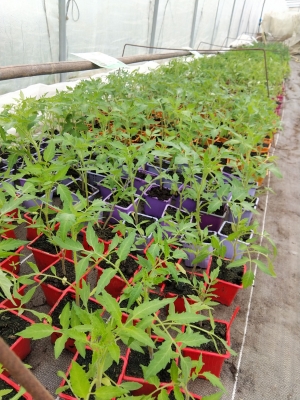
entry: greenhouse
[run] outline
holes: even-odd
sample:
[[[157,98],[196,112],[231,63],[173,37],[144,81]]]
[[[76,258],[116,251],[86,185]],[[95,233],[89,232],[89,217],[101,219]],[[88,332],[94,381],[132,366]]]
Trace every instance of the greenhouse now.
[[[288,0],[149,0],[139,1],[27,0],[1,1],[0,44],[0,207],[0,399],[62,400],[157,399],[247,400],[300,399],[299,291],[300,143],[299,105],[300,101],[300,2]]]

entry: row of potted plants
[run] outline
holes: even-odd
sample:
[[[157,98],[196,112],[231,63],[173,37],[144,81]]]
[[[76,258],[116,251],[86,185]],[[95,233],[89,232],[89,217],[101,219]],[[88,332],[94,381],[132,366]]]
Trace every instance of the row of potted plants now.
[[[230,306],[238,289],[252,285],[254,264],[271,276],[275,275],[271,257],[277,248],[267,235],[271,248],[258,246],[259,226],[251,217],[256,211],[262,180],[269,171],[277,173],[274,159],[268,153],[273,135],[278,127],[274,100],[266,98],[264,83],[256,81],[262,61],[251,51],[251,56],[232,53],[185,63],[176,61],[145,76],[123,72],[109,76],[107,82],[85,81],[69,93],[60,93],[52,98],[24,99],[16,106],[7,107],[0,117],[2,138],[1,229],[1,257],[14,257],[0,267],[0,280],[4,298],[1,315],[7,315],[7,308],[24,309],[40,284],[51,307],[49,315],[34,313],[42,322],[33,324],[21,332],[23,339],[52,336],[56,358],[65,347],[78,353],[59,391],[66,392],[66,384],[73,390],[64,398],[124,398],[140,396],[163,398],[198,398],[188,390],[189,381],[201,377],[209,379],[220,391],[202,399],[219,399],[225,390],[219,379],[223,360],[234,353],[230,348],[230,322],[213,320],[213,309],[220,303]],[[288,70],[285,48],[279,53],[268,53],[271,96],[281,95],[283,77]],[[13,226],[25,221],[27,225],[28,248],[33,252],[37,266],[31,263],[32,274],[22,275],[17,266],[24,243],[15,238]],[[55,249],[49,261],[35,246],[39,242]],[[127,368],[143,364],[141,378],[133,378]],[[77,363],[79,355],[84,359],[89,352],[93,355],[85,369]],[[60,301],[67,296],[72,299],[53,315]],[[132,361],[132,355],[139,356],[142,352],[148,361]],[[120,374],[112,377],[110,373],[121,361]],[[227,272],[232,274],[233,283],[228,284],[224,278]],[[12,126],[18,133],[13,136],[7,133]],[[121,347],[126,346],[126,353],[121,357]]]

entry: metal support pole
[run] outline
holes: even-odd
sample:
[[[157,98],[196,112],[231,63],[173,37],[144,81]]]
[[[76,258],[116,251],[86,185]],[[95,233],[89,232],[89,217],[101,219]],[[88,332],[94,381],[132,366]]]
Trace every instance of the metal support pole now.
[[[214,40],[214,39],[216,27],[217,20],[219,9],[220,0],[218,0],[217,11],[216,9],[216,14],[215,18],[213,31],[211,43],[212,42],[213,44]],[[212,47],[211,45],[210,50]]]
[[[154,45],[156,30],[157,21],[159,4],[159,0],[155,0],[153,16],[152,26],[150,42],[150,47],[153,47]],[[153,52],[153,48],[150,48],[149,53],[150,54],[154,53]]]
[[[59,61],[66,61],[67,56],[66,35],[66,0],[59,0]],[[67,74],[65,73],[61,73],[60,76],[60,82],[66,81],[66,78]]]
[[[246,0],[244,0],[244,2],[240,18],[238,29],[236,37],[237,36],[238,38],[239,34],[241,25],[241,22],[242,20],[245,7]]]
[[[190,41],[190,47],[193,48],[194,46],[195,35],[196,23],[197,16],[198,10],[199,0],[195,0],[194,9],[192,24],[191,34]]]
[[[232,6],[232,11],[229,24],[228,33],[227,32],[226,46],[228,46],[228,39],[230,35],[230,31],[232,23],[233,16],[236,3],[236,0],[234,0],[233,7]]]

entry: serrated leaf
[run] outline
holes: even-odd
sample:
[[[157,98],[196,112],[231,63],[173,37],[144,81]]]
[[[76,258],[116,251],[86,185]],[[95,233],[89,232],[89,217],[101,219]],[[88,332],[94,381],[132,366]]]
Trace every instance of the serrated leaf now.
[[[254,274],[253,272],[249,270],[250,271],[246,271],[242,278],[242,284],[244,288],[246,288],[252,285],[254,281]]]
[[[145,302],[135,308],[130,315],[131,318],[138,319],[145,317],[156,312],[160,309],[169,304],[174,302],[176,300],[174,299],[161,299],[163,300],[158,299],[154,299],[154,300]]]
[[[120,262],[126,259],[131,250],[133,244],[135,240],[136,234],[133,230],[132,232],[130,232],[128,236],[123,239],[123,240],[117,251],[117,254],[119,258]]]
[[[52,160],[54,158],[55,154],[55,144],[53,140],[49,140],[48,143],[48,144],[43,153],[43,157],[46,162],[48,162]]]
[[[111,279],[115,276],[117,271],[112,268],[106,268],[108,269],[104,269],[102,275],[101,274],[99,281],[98,279],[97,285],[95,289],[95,294],[101,294],[106,286],[110,283]]]
[[[119,386],[118,387],[114,386],[102,386],[95,391],[95,396],[100,399],[103,400],[110,400],[116,397],[123,395],[127,393],[127,390]]]
[[[220,392],[210,395],[202,397],[202,400],[220,400],[224,394],[223,392]]]
[[[240,258],[242,259],[235,260],[226,266],[226,268],[232,268],[239,267],[245,265],[248,260],[248,258],[244,257]]]
[[[84,258],[80,259],[76,266],[74,265],[76,277],[76,283],[80,282],[79,281],[83,276],[86,272],[88,268],[89,264],[89,259],[86,257],[82,257]]]
[[[71,384],[74,394],[79,397],[86,398],[89,392],[90,388],[90,384],[86,374],[84,370],[77,362],[73,361],[72,362],[72,366],[70,372],[70,380]]]
[[[211,340],[202,335],[196,332],[191,332],[193,333],[181,333],[176,336],[176,341],[181,342],[182,342],[184,346],[191,347],[200,347],[202,344],[207,343]]]
[[[89,245],[94,249],[98,245],[99,241],[97,236],[93,228],[93,226],[90,222],[87,226],[86,231],[86,239]]]
[[[258,259],[256,259],[255,262],[260,270],[266,274],[271,276],[275,277],[276,275],[274,271],[275,270],[270,269],[265,263]]]
[[[150,362],[144,374],[144,376],[146,380],[152,376],[156,376],[158,372],[166,368],[166,367],[169,362],[173,357],[173,351],[171,347],[169,342],[163,342],[162,344],[157,351],[154,352],[154,356],[152,360]]]
[[[224,393],[225,391],[225,389],[219,378],[212,374],[213,373],[207,372],[203,372],[202,374],[205,378],[209,380],[209,381],[213,386],[217,387],[223,391]]]
[[[63,334],[55,341],[54,350],[55,359],[57,359],[61,354],[65,347],[65,344],[68,338],[69,337],[65,334]]]
[[[115,298],[113,298],[110,294],[105,291],[103,293],[99,298],[101,304],[105,305],[106,310],[110,313],[115,320],[119,322],[121,321],[121,316],[122,314],[118,303]]]
[[[129,337],[133,338],[140,343],[145,346],[147,346],[152,348],[156,347],[155,346],[153,342],[149,336],[144,330],[140,329],[136,326],[128,326],[130,327],[125,327],[122,329],[122,333]]]
[[[17,334],[17,335],[25,338],[40,339],[50,336],[54,331],[53,327],[47,324],[41,323],[37,323],[28,327],[24,330],[18,333]]]

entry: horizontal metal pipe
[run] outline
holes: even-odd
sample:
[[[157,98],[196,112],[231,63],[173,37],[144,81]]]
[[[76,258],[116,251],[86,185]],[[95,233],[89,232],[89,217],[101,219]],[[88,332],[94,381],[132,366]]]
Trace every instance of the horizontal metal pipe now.
[[[61,62],[27,65],[23,65],[0,67],[0,81],[25,77],[43,75],[47,75],[61,73],[83,71],[88,70],[99,69],[100,67],[89,61],[61,61]],[[177,57],[189,55],[190,53],[185,50],[172,52],[171,53],[155,54],[138,55],[118,58],[118,60],[123,62],[125,64],[130,64],[147,61],[152,61]]]

